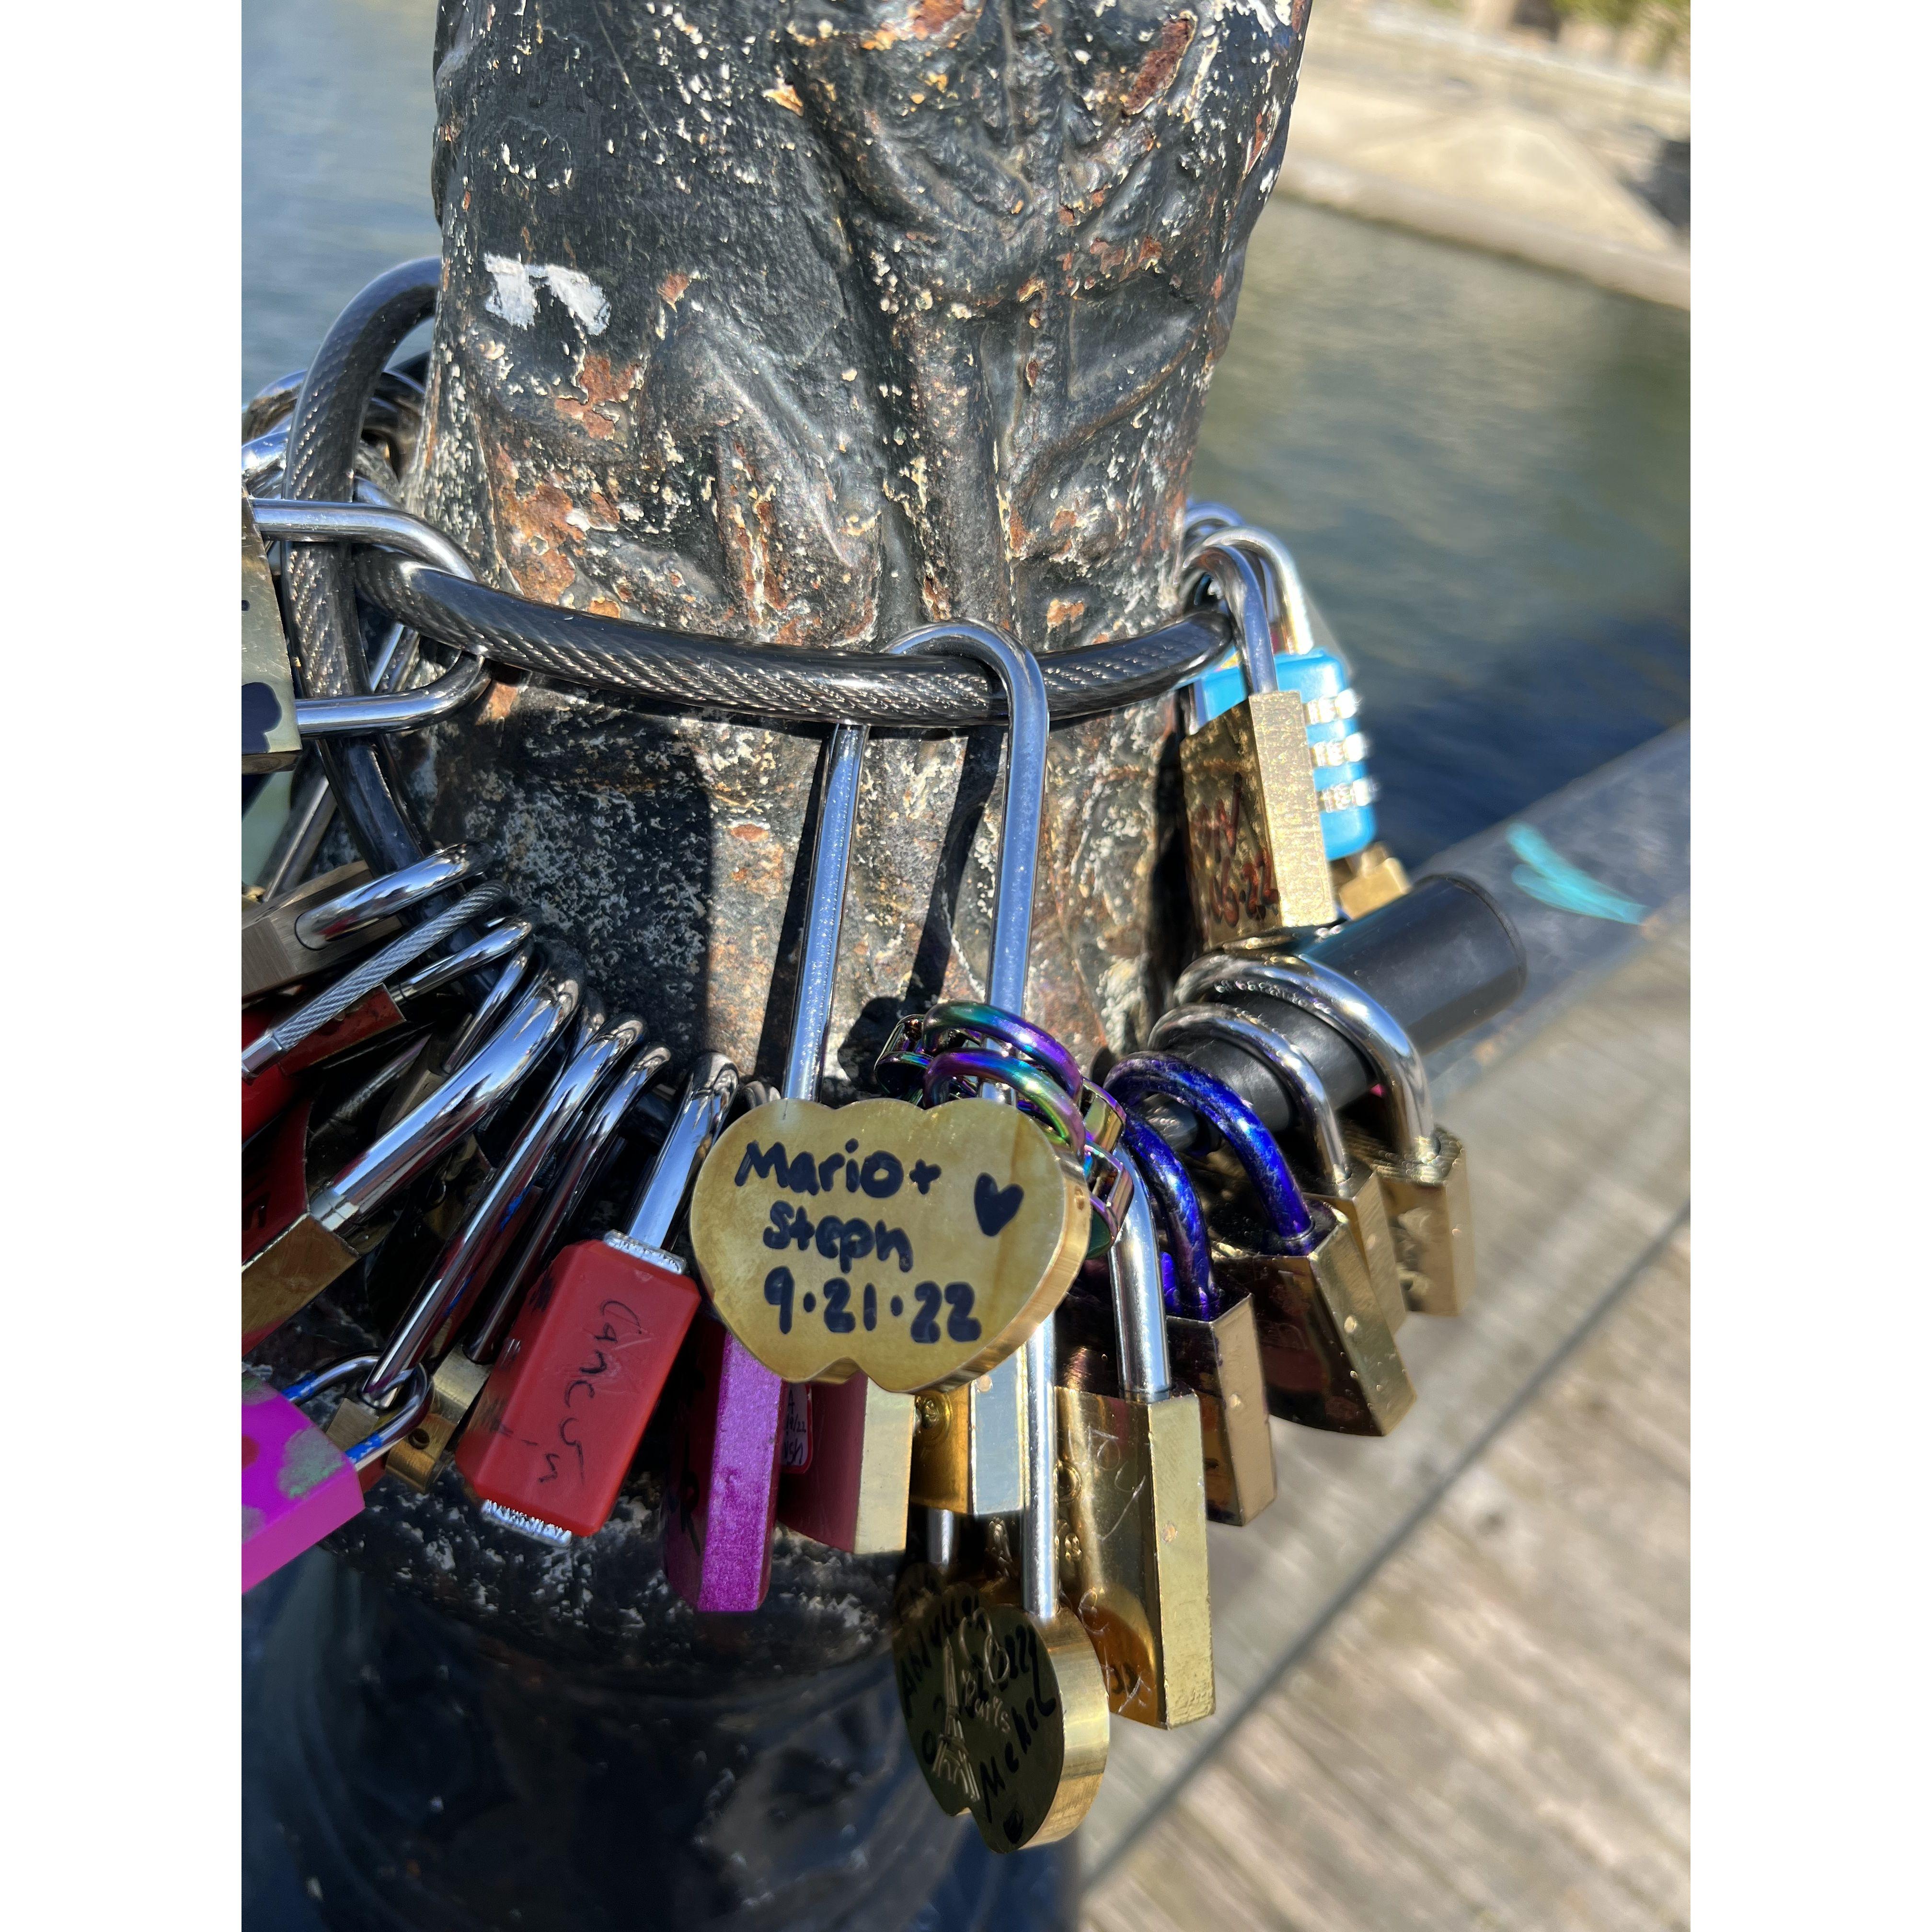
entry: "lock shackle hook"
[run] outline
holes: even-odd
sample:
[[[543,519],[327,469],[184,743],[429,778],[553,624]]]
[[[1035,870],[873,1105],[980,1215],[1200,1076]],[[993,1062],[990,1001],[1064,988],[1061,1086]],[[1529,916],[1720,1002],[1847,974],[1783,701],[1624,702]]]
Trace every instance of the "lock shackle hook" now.
[[[800,950],[791,1036],[780,1091],[786,1099],[811,1101],[816,1096],[831,1018],[838,944],[856,818],[861,763],[868,728],[862,724],[846,722],[835,726],[830,741]]]
[[[1318,1235],[1315,1220],[1278,1148],[1258,1116],[1234,1090],[1213,1076],[1172,1054],[1145,1052],[1128,1057],[1115,1065],[1105,1084],[1117,1099],[1130,1108],[1150,1098],[1172,1100],[1204,1117],[1221,1133],[1244,1170],[1273,1229],[1297,1252],[1304,1251]]]
[[[520,1237],[520,1246],[498,1281],[490,1302],[462,1346],[471,1360],[479,1363],[488,1354],[515,1307],[521,1290],[534,1271],[548,1259],[555,1236],[572,1221],[618,1141],[618,1130],[637,1101],[670,1060],[670,1049],[655,1042],[640,1048],[594,1103],[566,1142],[557,1169]]]
[[[1210,956],[1189,968],[1176,992],[1184,998],[1210,1000],[1236,994],[1257,994],[1276,998],[1312,1014],[1342,1035],[1361,1056],[1385,1094],[1394,1129],[1394,1143],[1403,1160],[1428,1165],[1439,1156],[1433,1108],[1424,1062],[1398,1021],[1360,987],[1334,970],[1312,960],[1292,956],[1266,960],[1251,960],[1225,954]]]
[[[1286,545],[1273,532],[1238,521],[1216,527],[1212,533],[1214,542],[1246,551],[1254,562],[1263,583],[1272,638],[1277,620],[1286,639],[1282,648],[1291,656],[1306,656],[1316,648],[1312,621],[1298,568]],[[1192,586],[1184,580],[1184,602],[1189,602]]]
[[[1247,551],[1218,533],[1206,537],[1183,554],[1183,578],[1198,572],[1209,576],[1238,634],[1242,659],[1250,694],[1264,694],[1280,689],[1265,590]]]
[[[555,1078],[498,1172],[452,1238],[385,1347],[368,1386],[372,1397],[380,1400],[398,1386],[429,1348],[440,1327],[459,1320],[472,1292],[485,1286],[532,1204],[531,1190],[541,1168],[613,1072],[643,1036],[642,1021],[629,1015],[602,1025],[601,999],[593,989],[585,998],[586,1015],[600,1022],[578,1044]]]
[[[1184,1051],[1189,1043],[1210,1040],[1232,1045],[1260,1062],[1273,1074],[1313,1148],[1324,1186],[1332,1193],[1346,1190],[1352,1166],[1336,1112],[1319,1074],[1306,1057],[1282,1035],[1250,1016],[1204,1003],[1178,1006],[1162,1015],[1150,1033],[1149,1044],[1155,1048]]]
[[[1132,1175],[1133,1186],[1120,1218],[1120,1230],[1108,1255],[1108,1271],[1114,1295],[1120,1385],[1123,1396],[1146,1401],[1158,1401],[1167,1396],[1172,1384],[1165,1323],[1166,1311],[1160,1256],[1149,1191],[1144,1179],[1124,1148],[1116,1157]]]
[[[1007,768],[993,932],[986,986],[988,1003],[1016,1015],[1023,1013],[1050,718],[1044,680],[1037,659],[1001,628],[976,622],[950,621],[916,629],[890,646],[887,654],[958,657],[971,660],[994,673],[1004,691],[1009,720]]]
[[[626,1230],[628,1240],[652,1250],[662,1249],[699,1162],[730,1111],[739,1089],[740,1077],[734,1065],[722,1054],[706,1051],[695,1058],[658,1154],[633,1207]]]
[[[1197,1196],[1180,1159],[1155,1130],[1138,1115],[1130,1113],[1123,1131],[1123,1142],[1137,1174],[1138,1184],[1160,1212],[1175,1280],[1176,1302],[1185,1296],[1202,1318],[1211,1320],[1218,1310],[1218,1297],[1214,1286],[1208,1238]]]

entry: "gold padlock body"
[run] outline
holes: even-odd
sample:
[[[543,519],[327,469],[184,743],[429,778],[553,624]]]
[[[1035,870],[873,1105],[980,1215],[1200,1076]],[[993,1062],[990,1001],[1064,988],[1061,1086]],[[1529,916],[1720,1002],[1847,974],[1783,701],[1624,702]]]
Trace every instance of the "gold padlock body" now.
[[[909,1499],[915,1504],[980,1518],[1018,1513],[1028,1505],[1024,1350],[971,1382],[946,1391],[921,1390],[914,1397],[916,1424],[911,1456]]]
[[[1099,1659],[1112,1712],[1138,1723],[1170,1729],[1210,1714],[1214,1700],[1200,1405],[1190,1392],[1150,1401],[1058,1387],[1060,1592],[1075,1611]]]
[[[490,1368],[472,1361],[460,1348],[450,1350],[439,1364],[431,1379],[430,1405],[416,1428],[389,1451],[386,1464],[389,1472],[419,1492],[427,1492],[453,1451],[454,1442],[489,1378]]]
[[[1216,1282],[1228,1294],[1246,1294],[1252,1300],[1271,1413],[1307,1426],[1356,1435],[1387,1436],[1413,1406],[1415,1392],[1353,1238],[1336,1223],[1306,1256],[1271,1255],[1214,1242],[1212,1262]]]
[[[1304,1186],[1306,1196],[1326,1205],[1348,1228],[1360,1254],[1377,1299],[1392,1333],[1400,1330],[1408,1312],[1385,1202],[1378,1178],[1365,1161],[1355,1158],[1340,1190],[1330,1192]]]
[[[776,1518],[785,1527],[826,1546],[860,1556],[897,1552],[905,1546],[910,1468],[918,1398],[881,1389],[862,1374],[840,1382],[812,1384],[812,1448],[809,1468],[781,1476]]]
[[[1372,842],[1360,853],[1331,862],[1331,876],[1338,904],[1344,916],[1356,920],[1405,895],[1410,889],[1410,881],[1402,865],[1379,841]]]
[[[1474,1265],[1468,1178],[1464,1145],[1444,1128],[1437,1130],[1438,1158],[1427,1165],[1401,1160],[1384,1144],[1352,1121],[1344,1124],[1345,1138],[1352,1154],[1367,1162],[1376,1175],[1384,1198],[1402,1293],[1409,1310],[1425,1315],[1448,1317],[1461,1314],[1474,1288]]]
[[[1252,694],[1181,742],[1180,754],[1187,828],[1190,892],[1205,948],[1210,950],[1260,934],[1331,924],[1336,913],[1300,697],[1290,690]]]
[[[340,1234],[321,1226],[306,1211],[242,1267],[242,1327],[244,1352],[304,1307],[358,1262],[360,1252]]]
[[[1244,1526],[1272,1503],[1276,1493],[1276,1474],[1264,1373],[1252,1305],[1244,1298],[1210,1320],[1170,1315],[1166,1322],[1171,1371],[1177,1382],[1192,1390],[1199,1406],[1207,1514],[1211,1521]]]

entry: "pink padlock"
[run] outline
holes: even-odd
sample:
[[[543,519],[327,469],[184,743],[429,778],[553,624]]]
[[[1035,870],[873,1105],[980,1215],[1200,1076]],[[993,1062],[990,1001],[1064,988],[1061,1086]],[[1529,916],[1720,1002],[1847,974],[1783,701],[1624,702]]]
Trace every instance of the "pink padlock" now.
[[[373,1366],[374,1356],[356,1357],[302,1379],[281,1393],[244,1371],[242,1378],[242,1587],[244,1592],[360,1513],[364,1495],[361,1472],[379,1460],[420,1420],[429,1406],[430,1390],[426,1372],[418,1367],[380,1429],[344,1452],[335,1447],[296,1404]]]

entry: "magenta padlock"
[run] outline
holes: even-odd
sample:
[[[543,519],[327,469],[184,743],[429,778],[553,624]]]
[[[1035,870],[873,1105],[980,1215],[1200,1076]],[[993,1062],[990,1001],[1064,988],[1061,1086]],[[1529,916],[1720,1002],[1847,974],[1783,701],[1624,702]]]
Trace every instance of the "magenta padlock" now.
[[[673,1587],[699,1611],[750,1612],[760,1606],[768,1587],[787,1398],[784,1380],[758,1360],[706,1307],[694,1340],[697,1378],[682,1408],[665,1522],[664,1571]],[[866,727],[841,724],[831,738],[798,971],[794,1028],[781,1091],[784,1098],[809,1101],[816,1096],[830,1026],[836,962],[856,813]]]
[[[244,1592],[358,1514],[363,1507],[363,1472],[417,1425],[428,1408],[430,1392],[427,1374],[418,1368],[378,1430],[344,1452],[298,1408],[296,1403],[374,1366],[374,1355],[356,1358],[301,1380],[282,1393],[244,1371],[242,1378],[242,1588]]]

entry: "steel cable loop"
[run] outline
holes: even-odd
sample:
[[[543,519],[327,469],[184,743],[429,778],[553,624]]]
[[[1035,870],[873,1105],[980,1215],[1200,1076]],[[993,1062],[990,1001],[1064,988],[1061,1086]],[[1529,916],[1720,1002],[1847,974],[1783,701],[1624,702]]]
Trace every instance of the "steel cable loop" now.
[[[289,424],[282,488],[290,499],[344,502],[352,496],[363,417],[388,357],[412,329],[432,313],[440,283],[440,262],[424,257],[390,270],[363,290],[332,325],[307,373]],[[338,545],[290,545],[284,578],[305,697],[332,698],[362,694],[368,689],[354,592],[346,552]],[[423,856],[426,846],[406,805],[399,778],[386,746],[378,740],[320,742],[320,754],[346,822],[364,859],[379,872],[399,869]]]
[[[962,728],[1005,718],[1005,701],[993,680],[941,661],[808,647],[770,648],[691,635],[524,599],[380,549],[358,553],[356,578],[364,593],[392,617],[456,648],[483,652],[496,662],[593,689],[651,699],[678,707],[798,723],[849,722],[897,728]],[[1232,634],[1224,612],[1203,608],[1148,634],[1038,656],[1054,721],[1064,722],[1165,695],[1226,652]]]

